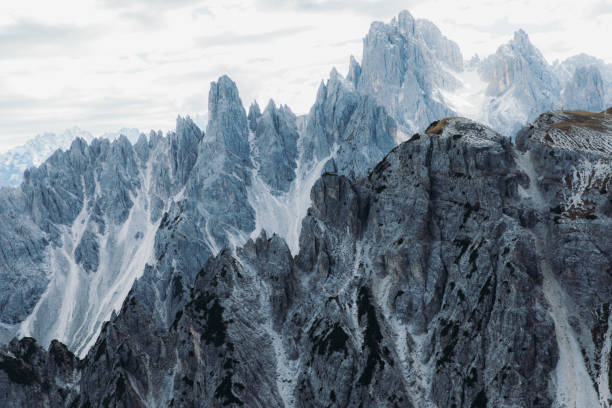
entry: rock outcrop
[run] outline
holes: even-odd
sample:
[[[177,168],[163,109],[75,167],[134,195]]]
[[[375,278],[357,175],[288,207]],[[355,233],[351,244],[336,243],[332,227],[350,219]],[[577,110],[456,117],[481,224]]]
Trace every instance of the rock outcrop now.
[[[552,66],[555,73],[560,79],[562,83],[566,84],[570,82],[575,72],[579,69],[584,68],[595,67],[599,72],[602,78],[604,85],[604,106],[608,107],[612,105],[612,63],[607,63],[602,60],[583,53],[571,57],[561,62],[555,61]],[[569,106],[568,108],[578,109],[577,107]]]
[[[265,182],[275,190],[282,192],[287,192],[291,183],[295,178],[298,158],[297,143],[299,136],[296,121],[296,117],[286,105],[276,107],[275,103],[271,100],[262,115],[258,113],[257,105],[254,105],[249,113],[249,117],[254,135],[252,148],[254,160],[257,165],[259,174]]]

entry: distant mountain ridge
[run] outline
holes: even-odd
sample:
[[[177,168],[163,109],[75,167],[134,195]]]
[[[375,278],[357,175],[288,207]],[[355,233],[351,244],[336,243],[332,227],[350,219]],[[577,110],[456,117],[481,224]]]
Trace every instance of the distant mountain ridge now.
[[[577,109],[600,111],[612,104],[612,65],[592,56],[581,54],[549,64],[538,49],[531,43],[526,32],[518,30],[507,44],[501,45],[495,53],[485,58],[465,61],[458,44],[446,37],[434,23],[423,19],[416,19],[407,11],[403,11],[389,23],[373,22],[365,38],[361,64],[351,55],[347,79],[359,92],[374,96],[379,104],[383,105],[400,127],[399,140],[404,140],[413,133],[425,129],[432,121],[449,116],[461,116],[484,123],[506,136],[514,136],[516,132],[543,112],[556,109]],[[21,182],[23,173],[29,167],[40,164],[57,148],[66,149],[78,135],[90,141],[92,135],[75,127],[61,135],[47,134],[36,137],[24,145],[0,154],[0,186],[16,186]],[[124,129],[100,136],[111,140],[124,133],[133,144],[140,134],[136,129]],[[206,115],[196,115],[195,120],[202,129],[206,122]]]
[[[67,150],[75,139],[80,138],[90,143],[94,137],[90,132],[81,129],[77,127],[73,127],[60,134],[46,133],[37,136],[27,141],[23,145],[11,148],[5,151],[0,153],[0,187],[15,186],[19,185],[23,178],[24,171],[33,166],[37,166],[41,164],[54,152],[58,149]],[[136,142],[140,133],[136,128],[123,128],[117,132],[107,132],[98,137],[111,140],[115,139],[121,135],[125,135],[132,143]]]
[[[514,136],[516,132],[543,112],[556,109],[581,109],[600,111],[612,104],[612,65],[584,54],[572,57],[562,62],[548,63],[523,30],[518,30],[509,42],[500,46],[495,53],[485,58],[465,61],[457,44],[444,36],[434,24],[426,20],[416,19],[406,10],[389,23],[374,22],[365,38],[361,65],[351,56],[348,77],[359,91],[374,96],[394,117],[406,135],[422,130],[434,120],[451,115],[462,116],[485,123],[505,136]]]

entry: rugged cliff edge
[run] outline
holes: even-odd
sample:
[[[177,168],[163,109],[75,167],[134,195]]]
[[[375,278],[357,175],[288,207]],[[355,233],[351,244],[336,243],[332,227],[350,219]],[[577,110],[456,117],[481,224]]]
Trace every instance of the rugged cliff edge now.
[[[57,342],[47,352],[29,338],[13,342],[0,353],[0,399],[5,406],[177,406],[274,406],[297,407],[359,406],[470,407],[501,406],[610,406],[611,394],[612,209],[612,113],[555,111],[543,115],[519,133],[516,146],[485,126],[459,117],[434,122],[425,132],[396,147],[365,176],[347,176],[326,172],[311,190],[312,205],[302,223],[298,254],[293,256],[283,238],[263,234],[235,250],[225,249],[207,261],[187,288],[170,280],[166,294],[174,306],[166,324],[151,312],[140,279],[84,359],[79,360]],[[181,205],[163,215],[164,248],[174,248],[183,238],[173,229],[183,217]],[[178,261],[171,250],[155,251],[156,265]]]

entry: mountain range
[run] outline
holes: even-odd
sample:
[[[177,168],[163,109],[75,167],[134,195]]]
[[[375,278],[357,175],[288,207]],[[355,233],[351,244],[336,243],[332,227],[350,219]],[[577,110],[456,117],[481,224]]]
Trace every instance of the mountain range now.
[[[500,46],[495,53],[481,60],[477,55],[466,61],[457,44],[443,35],[431,21],[415,18],[406,10],[389,23],[374,22],[364,40],[361,65],[351,55],[348,79],[359,92],[374,96],[396,121],[400,129],[400,139],[426,128],[432,121],[446,116],[457,115],[484,123],[503,135],[511,136],[543,112],[555,109],[601,111],[612,104],[612,64],[588,55],[582,54],[549,64],[538,49],[530,41],[524,30],[517,31],[508,43]],[[21,182],[23,173],[29,167],[40,164],[57,149],[66,149],[77,136],[89,141],[93,138],[89,134],[76,128],[67,130],[63,135],[44,134],[29,141],[24,145],[0,154],[0,186],[17,186]],[[105,134],[100,137],[113,139],[123,132],[134,144],[139,134],[137,129],[122,129],[118,132]],[[193,120],[202,128],[206,126],[205,115],[197,115]]]
[[[361,65],[353,57],[346,78],[334,69],[320,86],[309,114],[300,116],[270,100],[263,110],[254,102],[246,111],[235,83],[225,75],[210,85],[205,132],[188,117],[178,117],[175,132],[141,134],[132,142],[122,133],[103,138],[79,137],[24,174],[20,186],[0,189],[0,341],[0,400],[4,406],[291,406],[457,406],[608,406],[612,402],[611,233],[612,111],[602,109],[610,98],[610,66],[584,55],[550,66],[521,30],[492,56],[465,62],[457,45],[443,36],[433,24],[404,12],[388,24],[373,23],[366,37]]]
[[[17,186],[23,181],[23,173],[32,166],[39,166],[58,149],[66,150],[76,138],[80,138],[90,143],[94,137],[90,132],[81,129],[77,127],[65,130],[62,134],[46,133],[37,136],[27,141],[22,145],[7,150],[7,151],[0,153],[0,187]],[[136,128],[124,128],[117,132],[108,132],[101,135],[100,138],[114,140],[122,134],[126,136],[132,143],[135,143],[140,133]]]

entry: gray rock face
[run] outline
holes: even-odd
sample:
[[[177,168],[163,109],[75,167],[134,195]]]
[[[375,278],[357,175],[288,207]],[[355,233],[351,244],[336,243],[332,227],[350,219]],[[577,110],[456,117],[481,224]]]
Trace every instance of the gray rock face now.
[[[83,269],[88,272],[96,272],[99,266],[99,244],[97,235],[90,231],[86,231],[83,235],[77,247],[75,248],[74,257],[76,263],[82,266]]]
[[[361,67],[354,57],[355,56],[351,55],[350,60],[349,67],[349,71],[347,75],[347,80],[352,83],[355,88],[358,86],[360,77],[362,72]]]
[[[295,171],[297,166],[296,161],[298,157],[297,144],[299,136],[296,121],[296,117],[286,105],[277,108],[271,99],[263,114],[259,114],[257,105],[253,105],[249,113],[249,119],[254,133],[253,146],[254,161],[258,168],[258,173],[267,184],[275,190],[284,192],[288,191],[290,184],[296,177]]]
[[[554,62],[552,68],[556,75],[560,78],[561,82],[566,84],[570,82],[576,70],[593,66],[599,70],[604,84],[604,105],[608,107],[612,105],[612,64],[606,63],[602,60],[583,53],[571,57],[561,62],[557,61]],[[570,106],[566,108],[576,109],[576,107]]]
[[[357,88],[360,92],[374,96],[379,104],[385,107],[389,113],[408,134],[423,129],[434,120],[451,115],[452,111],[440,100],[438,93],[439,88],[453,88],[459,86],[457,79],[443,69],[442,64],[446,64],[453,69],[462,70],[462,58],[457,45],[441,35],[431,22],[419,20],[415,20],[409,12],[404,11],[389,24],[374,22],[364,40],[363,56]]]
[[[18,341],[14,340],[0,351],[0,387],[1,391],[0,400],[5,406],[24,407],[45,406],[64,407],[75,401],[75,386],[80,377],[79,361],[64,345],[57,341],[51,342],[48,352],[40,347],[34,339],[26,337]]]
[[[483,79],[488,82],[487,95],[491,97],[484,108],[489,122],[497,129],[504,129],[505,133],[510,135],[514,134],[528,122],[534,119],[540,114],[559,106],[561,85],[543,56],[531,43],[527,35],[522,29],[514,33],[514,37],[509,43],[499,47],[496,53],[486,58],[482,63],[479,70]]]
[[[73,351],[82,352],[93,344],[101,325],[121,304],[136,278],[140,276],[153,251],[155,236],[165,205],[182,190],[197,157],[197,147],[203,135],[191,120],[178,118],[177,131],[164,138],[153,132],[148,140],[143,136],[134,147],[123,135],[114,141],[95,139],[89,144],[78,138],[66,152],[58,151],[39,167],[27,170],[21,188],[0,190],[3,223],[7,226],[0,235],[3,242],[0,296],[3,306],[0,313],[4,341],[15,334],[36,336],[44,345],[56,337],[66,342]]]
[[[415,21],[415,31],[421,32],[420,33],[428,47],[430,49],[435,53],[437,59],[447,64],[447,66],[458,72],[463,71],[463,57],[458,45],[444,36],[436,25],[427,20],[420,19]]]
[[[294,257],[281,237],[263,235],[234,250],[226,249],[206,261],[185,291],[171,279],[166,295],[175,306],[166,325],[160,324],[143,290],[148,270],[128,296],[119,314],[104,326],[98,340],[69,381],[63,373],[44,371],[66,383],[61,402],[48,388],[16,383],[14,367],[35,367],[24,353],[3,350],[0,360],[12,362],[0,366],[0,389],[8,407],[35,400],[46,406],[224,406],[542,406],[608,406],[610,402],[612,325],[609,306],[612,295],[610,224],[611,215],[612,121],[607,115],[557,111],[546,114],[518,134],[516,148],[503,137],[483,125],[460,118],[445,118],[394,149],[363,178],[325,173],[311,191],[312,206],[303,220],[299,254]],[[185,239],[177,230],[185,213],[168,214],[159,228],[174,232],[157,239],[168,251],[155,254],[159,271],[166,257],[183,263]],[[36,348],[43,368],[52,360]]]
[[[573,109],[598,112],[604,108],[604,100],[605,96],[604,85],[601,75],[598,68],[594,66],[577,68],[571,80],[566,86],[563,93],[563,106],[568,106]]]
[[[221,76],[218,81],[211,84],[208,100],[209,110],[209,122],[207,130],[207,140],[219,142],[223,143],[226,150],[236,155],[247,164],[249,162],[250,152],[248,141],[248,133],[246,113],[240,100],[237,88],[234,82],[228,76]]]
[[[3,232],[0,236],[0,268],[2,272],[0,282],[0,310],[2,310],[2,323],[12,325],[24,320],[33,309],[48,284],[48,279],[45,269],[42,264],[46,259],[46,249],[49,244],[48,239],[38,225],[30,218],[23,219],[20,215],[20,211],[27,204],[21,191],[10,189],[3,189],[0,195],[0,217],[3,227]]]
[[[361,94],[355,90],[351,82],[344,79],[335,69],[331,72],[329,81],[320,85],[315,102],[307,118],[304,141],[304,161],[316,161],[332,156],[335,162],[331,165],[333,170],[346,175],[359,175],[364,174],[372,168],[394,146],[397,129],[394,120],[388,115],[386,110],[376,103],[375,99],[369,96]]]
[[[182,186],[186,183],[191,172],[198,158],[198,153],[196,147],[203,138],[203,132],[197,127],[193,121],[179,117],[177,119],[176,132],[169,135],[171,167],[172,172],[178,180],[177,180]]]
[[[548,63],[523,30],[518,30],[507,44],[500,46],[494,54],[482,59],[473,59],[465,64],[458,45],[445,37],[434,24],[426,20],[416,20],[405,10],[388,24],[374,22],[364,40],[363,59],[361,66],[353,58],[350,63],[348,78],[359,92],[374,96],[396,121],[406,139],[414,132],[423,130],[432,121],[451,115],[464,116],[484,123],[506,136],[514,136],[516,132],[543,112],[555,109],[583,109],[599,111],[612,102],[612,65],[583,54],[553,65]],[[594,66],[602,73],[600,82],[590,67]]]

